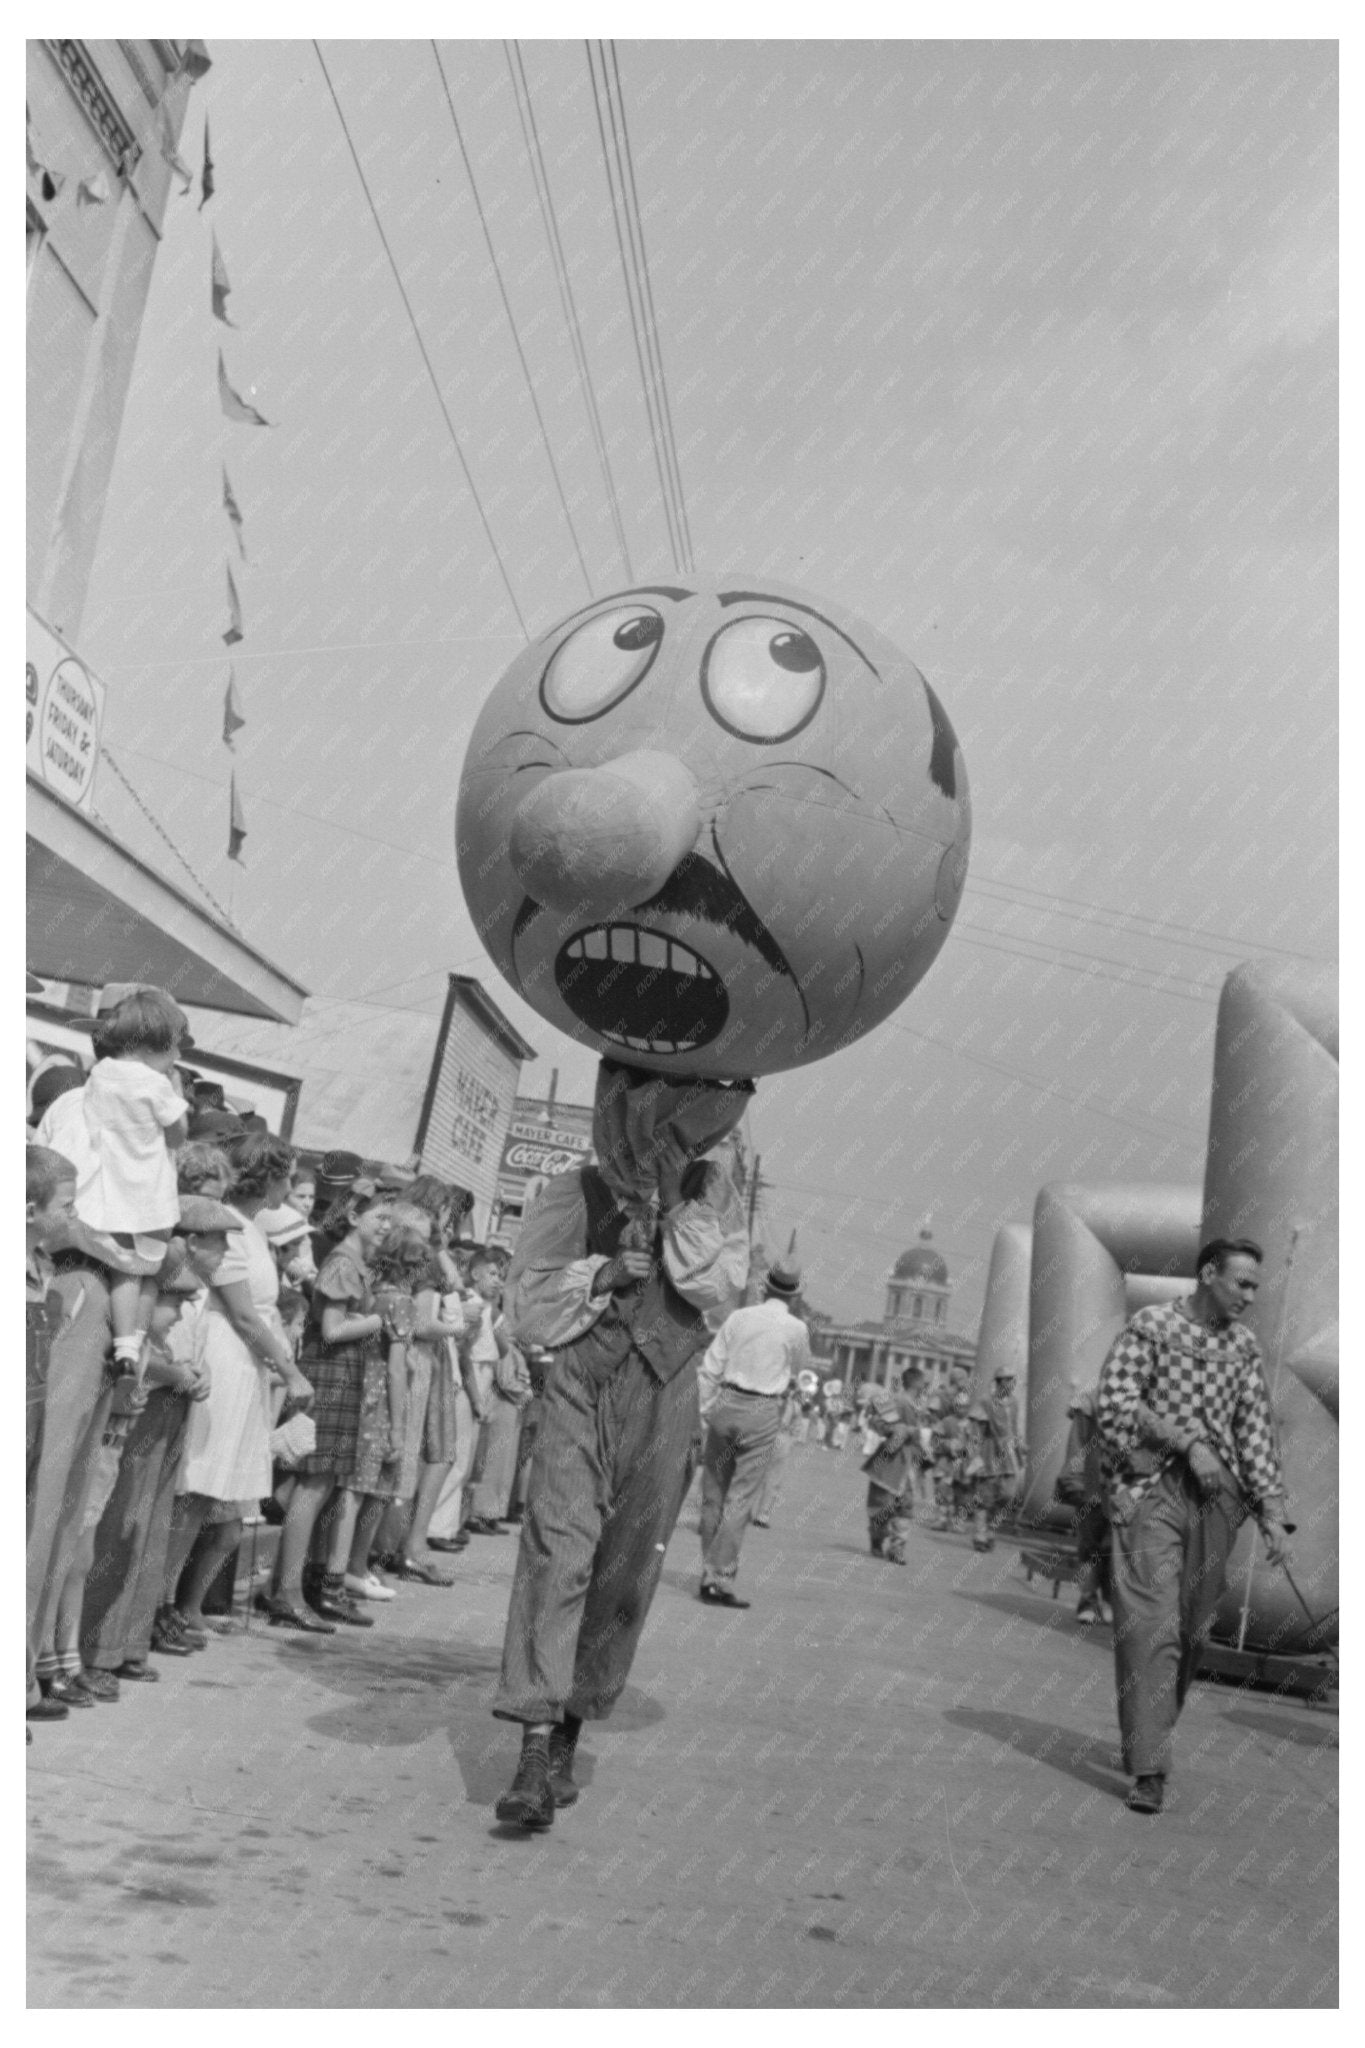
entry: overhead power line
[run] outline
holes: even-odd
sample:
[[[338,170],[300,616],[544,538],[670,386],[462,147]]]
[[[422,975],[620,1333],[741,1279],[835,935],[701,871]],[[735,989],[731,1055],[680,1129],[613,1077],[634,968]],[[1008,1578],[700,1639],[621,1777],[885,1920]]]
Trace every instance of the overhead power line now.
[[[437,43],[432,39],[431,46],[488,251],[517,354],[557,492],[589,596],[595,596],[593,586],[552,449],[493,241],[470,158],[465,143]]]
[[[101,743],[100,752],[131,797],[137,808],[194,882],[196,887],[223,921],[233,929],[237,929],[234,918],[218,901],[134,787],[106,744]]]
[[[1123,933],[1156,939],[1213,956],[1222,951],[1243,959],[1250,950],[1321,964],[1316,956],[1253,939],[1243,939],[1138,912],[1124,911],[995,876],[970,874],[968,886],[990,895],[1000,891],[1000,900],[1039,898],[1037,905],[1022,902],[1021,907]],[[1133,931],[1134,926],[1150,926],[1148,931]],[[1190,934],[1186,939],[1175,934]]]
[[[635,580],[618,494],[585,345],[532,101],[519,43],[503,43],[525,148],[550,253],[561,304],[617,542],[629,582]]]
[[[675,568],[681,573],[691,573],[693,568],[676,454],[669,442],[671,411],[667,406],[657,329],[652,320],[652,294],[646,297],[647,268],[642,229],[632,205],[634,190],[633,170],[627,175],[628,138],[624,127],[624,112],[614,99],[605,45],[599,43],[596,63],[591,41],[586,48],[596,116],[636,354],[662,500]]]
[[[1063,958],[1063,949],[1043,948],[1043,942],[1035,942],[1040,950],[1024,951],[1020,947],[1036,944],[1026,939],[1009,945],[994,942],[1002,937],[1013,938],[1011,934],[1001,934],[958,917],[953,929],[962,934],[962,943],[1041,965],[1060,968],[1092,980],[1105,982],[1120,988],[1137,989],[1198,1003],[1216,1000],[1218,989],[1192,981],[1181,987],[1173,986],[1173,976],[1156,977],[1155,970],[1134,969],[1124,962],[1082,953],[1075,959]],[[1116,974],[1105,970],[1116,967],[1122,971]],[[991,932],[989,937],[975,936],[983,932]]]
[[[313,45],[378,235],[388,260],[420,353],[488,543],[496,561],[508,600],[527,641],[531,638],[513,589],[505,564],[486,514],[419,327],[397,263],[382,224],[358,154],[318,41],[314,38]]]

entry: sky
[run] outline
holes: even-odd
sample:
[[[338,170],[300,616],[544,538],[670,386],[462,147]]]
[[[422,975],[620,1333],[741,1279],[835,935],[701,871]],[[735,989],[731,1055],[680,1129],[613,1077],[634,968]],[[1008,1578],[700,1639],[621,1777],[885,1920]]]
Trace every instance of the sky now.
[[[1053,1179],[1201,1182],[1218,989],[1238,960],[1336,957],[1336,54],[1329,43],[651,42],[615,46],[686,515],[698,575],[760,571],[862,613],[918,662],[951,715],[968,765],[975,825],[969,884],[951,938],[926,979],[886,1024],[829,1063],[761,1081],[749,1125],[768,1182],[761,1221],[774,1248],[795,1228],[811,1301],[842,1318],[880,1314],[885,1269],[928,1219],[957,1286],[951,1322],[973,1332],[994,1234]],[[583,43],[519,46],[630,558],[623,560],[541,214],[507,48],[490,42],[301,42],[211,41],[212,69],[192,95],[183,152],[197,164],[208,114],[218,189],[207,207],[171,196],[79,645],[108,685],[105,737],[113,758],[244,934],[314,991],[437,1013],[448,969],[477,974],[538,1051],[522,1085],[589,1100],[595,1059],[538,1019],[500,979],[476,937],[455,876],[452,817],[464,748],[481,703],[521,645],[593,596],[676,574]],[[228,562],[239,586],[247,638],[231,654],[245,724],[230,755],[221,742]],[[214,379],[220,345],[232,383],[273,424],[268,432],[223,420]],[[228,772],[234,766],[248,829],[243,868],[226,862]],[[210,234],[230,277],[230,330],[210,313]],[[224,460],[244,519],[245,562],[221,509]]]

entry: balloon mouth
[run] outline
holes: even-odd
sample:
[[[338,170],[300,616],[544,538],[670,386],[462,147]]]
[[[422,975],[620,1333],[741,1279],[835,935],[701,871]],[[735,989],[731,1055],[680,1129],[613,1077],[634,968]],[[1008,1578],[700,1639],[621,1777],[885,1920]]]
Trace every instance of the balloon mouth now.
[[[613,923],[587,929],[565,943],[555,960],[554,973],[558,994],[577,1019],[602,1038],[629,1050],[659,1055],[693,1052],[720,1035],[728,1018],[729,1000],[717,971],[694,950],[656,931],[631,924]]]

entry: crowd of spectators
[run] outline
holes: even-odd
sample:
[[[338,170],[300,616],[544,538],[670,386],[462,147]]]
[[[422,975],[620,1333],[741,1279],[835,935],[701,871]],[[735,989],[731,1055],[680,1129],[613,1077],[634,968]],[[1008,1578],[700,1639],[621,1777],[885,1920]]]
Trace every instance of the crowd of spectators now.
[[[460,1235],[468,1197],[432,1176],[366,1172],[356,1154],[328,1152],[314,1171],[257,1117],[239,1115],[184,1067],[190,1043],[184,1015],[163,991],[136,988],[111,1003],[93,1024],[93,1066],[49,1060],[29,1083],[27,1162],[27,1720],[41,1723],[120,1698],[127,1685],[157,1681],[159,1658],[191,1656],[259,1614],[262,1624],[321,1636],[373,1625],[401,1581],[453,1586],[447,1558],[518,1520],[534,1428],[534,1360],[512,1347],[501,1312],[503,1254]]]

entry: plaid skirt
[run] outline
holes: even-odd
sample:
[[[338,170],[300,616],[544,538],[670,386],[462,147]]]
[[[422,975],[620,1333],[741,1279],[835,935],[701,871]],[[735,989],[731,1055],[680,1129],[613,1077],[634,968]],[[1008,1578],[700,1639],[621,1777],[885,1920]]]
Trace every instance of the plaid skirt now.
[[[367,1363],[383,1366],[375,1350],[360,1343],[330,1346],[315,1353],[306,1347],[299,1366],[314,1388],[312,1413],[317,1432],[316,1448],[301,1460],[296,1469],[301,1476],[331,1475],[345,1480],[355,1467]]]

